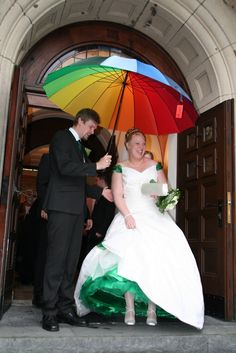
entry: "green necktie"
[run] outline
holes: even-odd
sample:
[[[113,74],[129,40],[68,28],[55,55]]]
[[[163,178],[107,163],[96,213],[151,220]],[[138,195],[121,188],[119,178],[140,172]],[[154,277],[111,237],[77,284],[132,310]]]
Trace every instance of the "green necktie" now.
[[[78,139],[77,143],[79,148],[82,153],[83,157],[83,162],[85,162],[85,149],[80,139],[79,141]]]

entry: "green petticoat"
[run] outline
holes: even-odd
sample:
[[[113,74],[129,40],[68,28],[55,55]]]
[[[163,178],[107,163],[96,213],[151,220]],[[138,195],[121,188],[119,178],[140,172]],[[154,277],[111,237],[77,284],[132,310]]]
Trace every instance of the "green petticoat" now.
[[[80,292],[80,298],[85,306],[90,308],[90,311],[105,315],[125,314],[125,303],[124,294],[128,291],[133,293],[135,300],[135,312],[137,316],[146,316],[148,303],[148,298],[139,287],[136,282],[130,281],[122,277],[117,274],[117,265],[103,275],[93,280],[91,276],[89,276],[83,285]],[[157,317],[174,318],[173,316],[163,310],[159,307],[157,307]]]

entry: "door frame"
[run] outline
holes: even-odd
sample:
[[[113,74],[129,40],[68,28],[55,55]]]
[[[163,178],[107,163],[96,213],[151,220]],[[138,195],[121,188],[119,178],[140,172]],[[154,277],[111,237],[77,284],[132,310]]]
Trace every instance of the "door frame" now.
[[[226,185],[224,185],[224,190],[227,195],[226,200],[225,215],[224,215],[226,222],[227,254],[231,252],[230,256],[226,256],[225,270],[226,272],[225,280],[226,280],[225,286],[226,290],[226,306],[225,310],[226,314],[226,318],[229,320],[236,320],[236,305],[235,301],[236,291],[236,245],[235,222],[235,152],[234,148],[235,144],[234,137],[234,132],[235,128],[234,123],[234,100],[232,99],[227,101],[225,107],[227,116],[231,117],[230,119],[226,119],[225,124],[226,137],[225,150],[226,162],[225,160]]]
[[[15,189],[14,176],[15,178],[15,168],[17,156],[17,136],[19,125],[18,117],[22,108],[20,103],[21,103],[23,93],[22,78],[22,70],[20,67],[16,67],[14,72],[11,90],[11,98],[9,104],[9,116],[7,129],[5,153],[3,171],[3,186],[0,199],[0,253],[2,256],[0,259],[1,268],[0,279],[0,319],[9,306],[11,305],[12,295],[7,297],[6,293],[9,285],[7,278],[7,269],[8,265],[13,266],[14,258],[11,257],[16,254],[11,254],[9,250],[9,243],[16,240],[11,238],[10,233],[11,223],[13,220],[15,210],[12,208],[13,200],[17,196],[17,192]]]

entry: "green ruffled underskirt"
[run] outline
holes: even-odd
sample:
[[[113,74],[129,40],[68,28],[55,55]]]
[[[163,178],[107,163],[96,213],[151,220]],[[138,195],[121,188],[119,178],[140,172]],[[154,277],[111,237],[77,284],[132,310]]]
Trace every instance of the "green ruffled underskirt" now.
[[[106,315],[125,314],[125,303],[124,294],[128,291],[133,293],[135,300],[135,312],[137,316],[146,316],[147,311],[148,299],[139,287],[136,282],[130,281],[122,277],[117,274],[117,266],[110,270],[104,275],[93,280],[91,276],[88,277],[81,289],[80,298],[85,306],[89,307],[91,311]],[[175,317],[166,312],[159,307],[157,307],[157,317],[173,318]]]

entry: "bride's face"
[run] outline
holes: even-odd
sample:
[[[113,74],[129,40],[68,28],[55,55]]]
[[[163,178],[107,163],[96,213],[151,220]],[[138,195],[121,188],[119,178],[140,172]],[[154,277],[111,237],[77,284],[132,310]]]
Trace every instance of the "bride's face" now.
[[[144,137],[140,134],[135,134],[137,135],[133,135],[130,141],[128,142],[127,147],[129,155],[129,156],[134,158],[141,159],[143,156],[146,149],[146,142]]]

